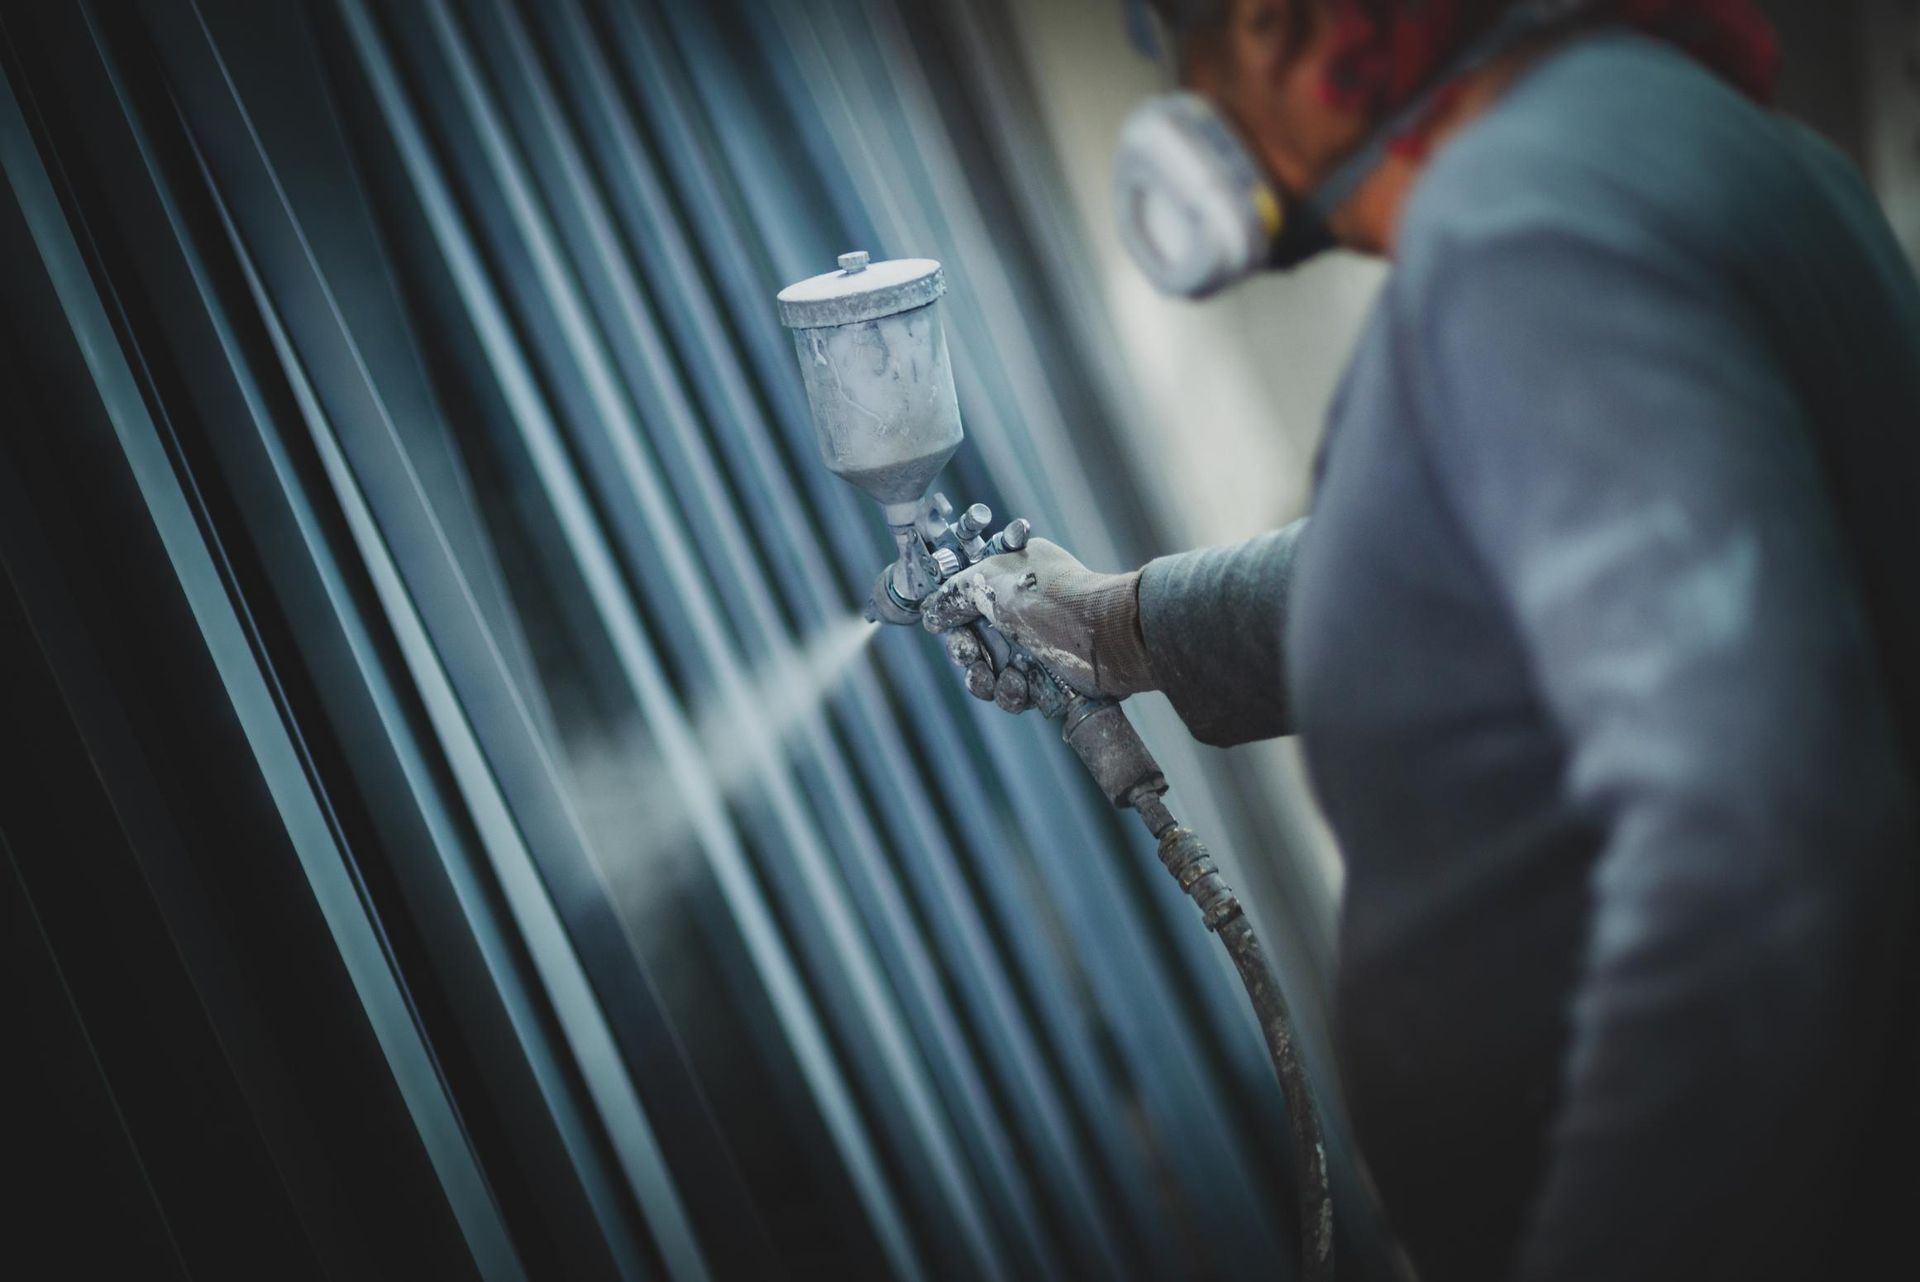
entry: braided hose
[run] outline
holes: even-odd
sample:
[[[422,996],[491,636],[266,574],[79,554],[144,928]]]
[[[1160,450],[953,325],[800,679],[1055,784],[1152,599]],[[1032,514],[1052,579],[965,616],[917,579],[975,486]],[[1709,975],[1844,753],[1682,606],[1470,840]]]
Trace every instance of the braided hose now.
[[[1333,1214],[1327,1159],[1316,1101],[1295,1045],[1291,1017],[1261,943],[1235,895],[1222,878],[1206,847],[1191,830],[1177,825],[1160,794],[1142,790],[1131,803],[1159,843],[1160,860],[1200,910],[1207,928],[1219,936],[1233,962],[1253,1007],[1285,1097],[1296,1153],[1296,1178],[1300,1221],[1303,1282],[1331,1282],[1334,1272]]]

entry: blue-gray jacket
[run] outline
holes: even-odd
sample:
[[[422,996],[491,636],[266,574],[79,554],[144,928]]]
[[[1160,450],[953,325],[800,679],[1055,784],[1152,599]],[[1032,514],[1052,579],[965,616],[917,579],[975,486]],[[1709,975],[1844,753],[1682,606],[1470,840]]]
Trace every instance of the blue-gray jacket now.
[[[1311,519],[1248,544],[1155,561],[1141,578],[1142,623],[1155,673],[1197,735],[1223,745],[1296,731],[1348,867],[1338,1011],[1348,1100],[1388,1212],[1428,1279],[1744,1279],[1920,1275],[1868,1265],[1884,1233],[1911,1252],[1919,1079],[1912,1053],[1916,765],[1920,736],[1920,292],[1869,192],[1841,157],[1799,128],[1756,108],[1675,51],[1628,33],[1601,33],[1550,58],[1433,157],[1406,210],[1394,269],[1331,415]]]

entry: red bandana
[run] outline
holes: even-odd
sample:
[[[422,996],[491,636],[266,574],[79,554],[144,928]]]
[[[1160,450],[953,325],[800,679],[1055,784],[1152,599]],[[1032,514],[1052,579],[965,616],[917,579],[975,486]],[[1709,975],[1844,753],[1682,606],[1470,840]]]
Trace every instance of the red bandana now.
[[[1385,115],[1410,101],[1471,33],[1463,30],[1464,0],[1333,0],[1333,62],[1325,90],[1331,104]],[[1750,0],[1616,0],[1600,9],[1603,16],[1670,41],[1757,101],[1771,102],[1780,56],[1778,37]],[[1423,143],[1417,132],[1397,142],[1397,149],[1418,151]]]

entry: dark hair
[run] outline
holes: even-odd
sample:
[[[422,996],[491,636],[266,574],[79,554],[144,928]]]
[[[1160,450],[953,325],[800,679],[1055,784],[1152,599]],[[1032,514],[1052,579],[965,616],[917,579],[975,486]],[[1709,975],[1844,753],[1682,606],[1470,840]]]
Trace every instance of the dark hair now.
[[[1177,36],[1197,27],[1221,21],[1227,16],[1230,0],[1146,0],[1147,5],[1159,19],[1167,31]]]

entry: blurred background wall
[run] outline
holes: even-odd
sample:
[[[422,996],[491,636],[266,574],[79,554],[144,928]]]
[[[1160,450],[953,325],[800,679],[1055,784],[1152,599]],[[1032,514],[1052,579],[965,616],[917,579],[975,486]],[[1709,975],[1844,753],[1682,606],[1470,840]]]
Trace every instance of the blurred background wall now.
[[[969,436],[944,488],[1022,516],[1102,569],[1273,527],[1302,511],[1320,415],[1382,269],[1340,257],[1197,308],[1157,300],[1121,259],[1107,219],[1108,160],[1121,115],[1156,84],[1108,0],[16,0],[0,10],[0,716],[0,901],[9,1079],[0,1159],[25,1178],[2,1214],[15,1259],[79,1277],[1286,1277],[1294,1238],[1286,1118],[1234,980],[1141,837],[1108,812],[1049,727],[973,703],[923,636],[868,637],[849,621],[889,548],[871,509],[821,471],[773,292],[854,247],[946,262],[948,328]],[[1333,1125],[1344,1276],[1387,1277],[1378,1231],[1340,1127],[1323,1008],[1340,874],[1286,744],[1222,754],[1193,746],[1162,699],[1145,698],[1141,725],[1272,945]],[[1863,161],[1918,248],[1914,4],[1784,5],[1790,104]]]

